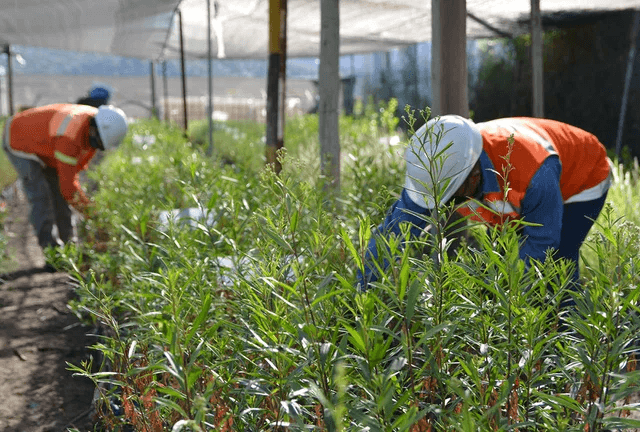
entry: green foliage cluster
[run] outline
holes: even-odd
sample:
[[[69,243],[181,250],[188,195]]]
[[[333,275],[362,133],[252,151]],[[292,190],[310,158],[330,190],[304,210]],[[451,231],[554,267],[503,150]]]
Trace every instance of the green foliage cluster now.
[[[559,19],[557,28],[553,29],[553,17],[548,17],[543,38],[543,59],[544,117],[571,124],[593,133],[610,149],[615,149],[629,53],[631,43],[632,15],[626,11],[607,11],[592,17],[575,15],[572,22],[569,14],[565,20]],[[507,39],[487,41],[483,48],[483,59],[476,85],[470,89],[470,107],[476,121],[488,121],[496,118],[532,115],[532,86],[531,39],[529,34]],[[640,112],[632,108],[638,105],[640,94],[637,82],[638,60],[633,66],[634,74],[629,91],[627,107],[622,136],[622,144],[629,149],[633,156],[640,157],[640,143],[637,131],[640,126]]]
[[[237,164],[253,171],[259,171],[264,165],[266,160],[265,155],[263,138],[265,134],[265,125],[248,121],[236,121],[222,122],[214,121],[212,134],[214,155],[224,162]],[[200,120],[189,123],[189,135],[193,143],[205,151],[209,151],[209,137],[208,133],[209,123],[205,120]]]
[[[60,249],[49,257],[76,276],[78,299],[72,306],[80,318],[102,324],[103,334],[96,346],[103,359],[70,368],[92,379],[100,387],[102,421],[108,430],[122,430],[319,431],[371,430],[375,431],[598,430],[639,425],[619,412],[635,408],[624,401],[639,388],[633,353],[640,322],[637,312],[639,272],[635,263],[640,233],[635,223],[618,221],[616,204],[609,206],[589,244],[596,258],[585,268],[585,288],[570,291],[567,264],[550,259],[527,272],[518,257],[517,227],[477,232],[475,242],[454,258],[445,253],[449,244],[441,233],[401,249],[398,239],[389,240],[390,269],[370,291],[360,293],[354,285],[372,230],[402,187],[404,145],[390,145],[380,138],[396,131],[395,106],[373,106],[360,118],[341,118],[344,181],[340,199],[330,200],[319,176],[317,116],[291,119],[287,125],[281,175],[245,162],[259,149],[256,138],[237,124],[238,133],[217,134],[215,156],[208,158],[201,146],[187,142],[180,131],[155,122],[138,122],[117,152],[110,154],[90,175],[99,188],[94,198],[100,212],[83,229],[84,244]],[[160,224],[160,211],[195,206],[213,219]],[[577,303],[574,313],[560,314],[560,301],[570,295]],[[445,220],[445,212],[432,221],[436,226]]]
[[[5,155],[4,151],[0,150],[0,191],[4,190],[4,188],[12,183],[16,180],[17,176],[15,170]],[[0,130],[4,130],[4,123],[7,117],[0,117]]]
[[[5,155],[4,151],[0,150],[0,192],[4,191],[7,186],[14,182],[17,176],[13,167]],[[3,221],[6,215],[6,204],[0,198],[0,270],[4,270],[9,265],[7,253],[7,240],[4,234],[4,226]],[[4,130],[4,123],[7,117],[0,117],[0,131]]]

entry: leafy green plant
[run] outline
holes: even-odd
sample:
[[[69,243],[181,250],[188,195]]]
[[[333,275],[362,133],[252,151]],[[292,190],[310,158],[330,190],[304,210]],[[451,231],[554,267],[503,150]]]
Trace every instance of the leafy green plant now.
[[[611,203],[615,212],[618,217],[624,217],[626,221],[634,223],[636,225],[640,225],[640,210],[636,204],[638,195],[640,192],[640,169],[637,158],[626,168],[621,163],[615,163],[612,170],[613,176],[613,185],[610,190],[607,197],[607,201]]]
[[[6,217],[7,207],[7,203],[0,198],[0,272],[12,267],[11,259],[8,254],[7,247],[7,239],[4,234],[4,218]],[[6,187],[15,182],[17,175],[14,168],[6,156],[4,151],[0,150],[0,192],[4,191]],[[4,130],[4,124],[6,117],[0,117],[0,130]]]
[[[223,163],[242,166],[250,171],[259,172],[265,164],[264,137],[266,125],[247,121],[229,121],[227,122],[214,122],[212,134],[213,142],[213,155]],[[189,127],[189,134],[195,146],[203,150],[208,150],[209,125],[207,121],[192,121]]]
[[[0,150],[0,191],[2,191],[9,185],[13,183],[16,179],[17,175],[13,166],[7,158],[5,152]],[[4,123],[7,117],[0,117],[0,130],[4,130]]]
[[[569,265],[552,259],[526,267],[518,257],[517,225],[490,230],[472,228],[473,236],[457,255],[449,254],[448,234],[463,227],[452,223],[449,208],[431,217],[436,233],[403,245],[394,237],[381,250],[392,264],[374,288],[362,294],[354,288],[355,270],[361,266],[372,228],[402,187],[402,147],[380,139],[395,131],[397,120],[376,106],[360,118],[341,119],[341,140],[345,156],[343,190],[338,201],[328,200],[318,174],[317,116],[289,120],[287,150],[281,155],[284,169],[279,175],[243,161],[232,164],[185,139],[181,131],[155,122],[134,123],[124,143],[89,174],[98,189],[94,195],[99,212],[81,228],[84,243],[58,250],[54,258],[76,278],[78,298],[72,304],[78,316],[102,327],[96,362],[70,366],[75,372],[91,378],[101,390],[101,421],[111,430],[218,430],[222,431],[373,430],[421,431],[440,430],[595,430],[636,425],[623,414],[636,408],[626,402],[638,383],[633,354],[638,327],[636,289],[637,224],[616,214],[624,207],[613,205],[602,215],[588,240],[582,291],[569,291]],[[161,221],[161,212],[191,207],[204,213],[203,219]],[[240,155],[256,152],[240,134],[228,143]],[[573,295],[578,306],[569,314],[560,309],[563,296]],[[617,181],[609,197],[622,192]],[[630,178],[629,198],[635,193]]]

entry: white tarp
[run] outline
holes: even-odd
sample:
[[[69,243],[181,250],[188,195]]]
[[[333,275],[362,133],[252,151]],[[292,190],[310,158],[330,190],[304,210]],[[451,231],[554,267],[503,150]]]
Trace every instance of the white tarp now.
[[[179,35],[173,11],[179,5],[182,12],[185,51],[190,58],[207,56],[207,0],[77,0],[3,0],[0,9],[0,44],[11,44],[104,53],[155,60],[163,58],[176,58],[179,54]],[[391,48],[431,40],[431,0],[340,0],[340,51],[341,55],[387,50]],[[213,57],[266,59],[268,52],[269,0],[211,0]],[[319,53],[320,23],[319,0],[288,0],[287,54],[289,58],[302,57],[317,57]],[[510,33],[528,33],[527,17],[530,12],[531,0],[467,0],[467,12],[498,29]],[[543,0],[541,4],[542,13],[614,10],[640,8],[640,0]],[[470,39],[494,36],[495,32],[471,19],[467,19],[467,34]]]
[[[173,14],[179,0],[2,0],[0,8],[0,43],[78,51],[106,53],[130,57],[153,59],[160,56],[171,25]]]
[[[237,281],[253,281],[262,277],[262,272],[260,268],[260,261],[256,258],[248,255],[239,258],[231,256],[221,257],[217,257],[212,260],[213,265],[219,273],[217,278],[220,285],[229,288],[233,287]],[[292,266],[297,262],[300,267],[304,264],[304,258],[300,256],[287,255],[279,259],[281,264],[277,267],[281,272],[283,283],[291,284],[296,281],[296,274]]]
[[[160,212],[158,218],[159,230],[165,232],[172,226],[188,226],[191,228],[209,228],[214,226],[215,220],[215,215],[213,211],[206,211],[200,208],[190,207],[191,208],[177,209],[172,209]],[[131,164],[135,164],[133,160]]]

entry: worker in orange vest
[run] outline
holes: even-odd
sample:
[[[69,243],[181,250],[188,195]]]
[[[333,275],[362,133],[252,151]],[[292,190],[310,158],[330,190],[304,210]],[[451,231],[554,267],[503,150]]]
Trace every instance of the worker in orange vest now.
[[[572,278],[576,283],[579,278],[579,249],[603,207],[611,181],[611,164],[604,147],[595,136],[576,127],[552,120],[532,118],[505,118],[478,124],[456,115],[446,115],[430,120],[413,135],[406,151],[406,170],[405,185],[400,197],[393,205],[369,243],[365,266],[358,274],[360,288],[364,289],[379,277],[372,260],[378,260],[377,242],[380,236],[401,235],[400,223],[409,222],[411,235],[418,238],[428,223],[422,215],[429,214],[437,205],[442,205],[454,200],[458,205],[457,212],[472,219],[497,226],[515,218],[536,224],[523,226],[520,256],[528,265],[530,258],[543,262],[549,249],[555,250],[555,258],[566,258],[575,264]],[[388,266],[388,262],[382,262],[381,268]]]
[[[70,240],[73,234],[72,214],[71,205],[85,217],[91,216],[90,203],[79,184],[79,172],[86,169],[97,150],[106,150],[118,146],[126,134],[128,127],[125,113],[117,107],[104,105],[99,108],[72,104],[54,104],[23,111],[6,120],[3,137],[3,148],[16,170],[31,206],[30,220],[42,248],[61,245]]]

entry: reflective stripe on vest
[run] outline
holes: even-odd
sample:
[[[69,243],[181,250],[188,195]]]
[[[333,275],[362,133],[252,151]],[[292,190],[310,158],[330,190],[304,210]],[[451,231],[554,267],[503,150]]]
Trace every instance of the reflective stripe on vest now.
[[[54,153],[54,157],[58,160],[64,163],[69,165],[76,166],[77,164],[77,159],[67,155],[57,150]]]
[[[486,194],[482,202],[471,201],[462,206],[457,211],[464,216],[468,216],[473,220],[488,223],[492,225],[499,225],[511,220],[520,218],[520,209],[512,204],[503,200],[503,193],[490,192]]]
[[[77,108],[73,110],[68,114],[66,116],[58,127],[56,131],[56,136],[62,136],[65,134],[69,124],[77,114],[84,111],[84,109],[82,108]]]
[[[592,187],[572,196],[565,201],[564,200],[564,204],[589,201],[597,199],[603,196],[609,189],[611,185],[613,177],[613,170],[611,170],[608,177],[604,180],[598,184]],[[608,159],[609,164],[612,166],[612,162]]]
[[[518,133],[532,140],[541,146],[551,154],[558,154],[553,144],[547,139],[525,125],[514,119],[499,119],[489,122],[510,131],[512,134]]]

